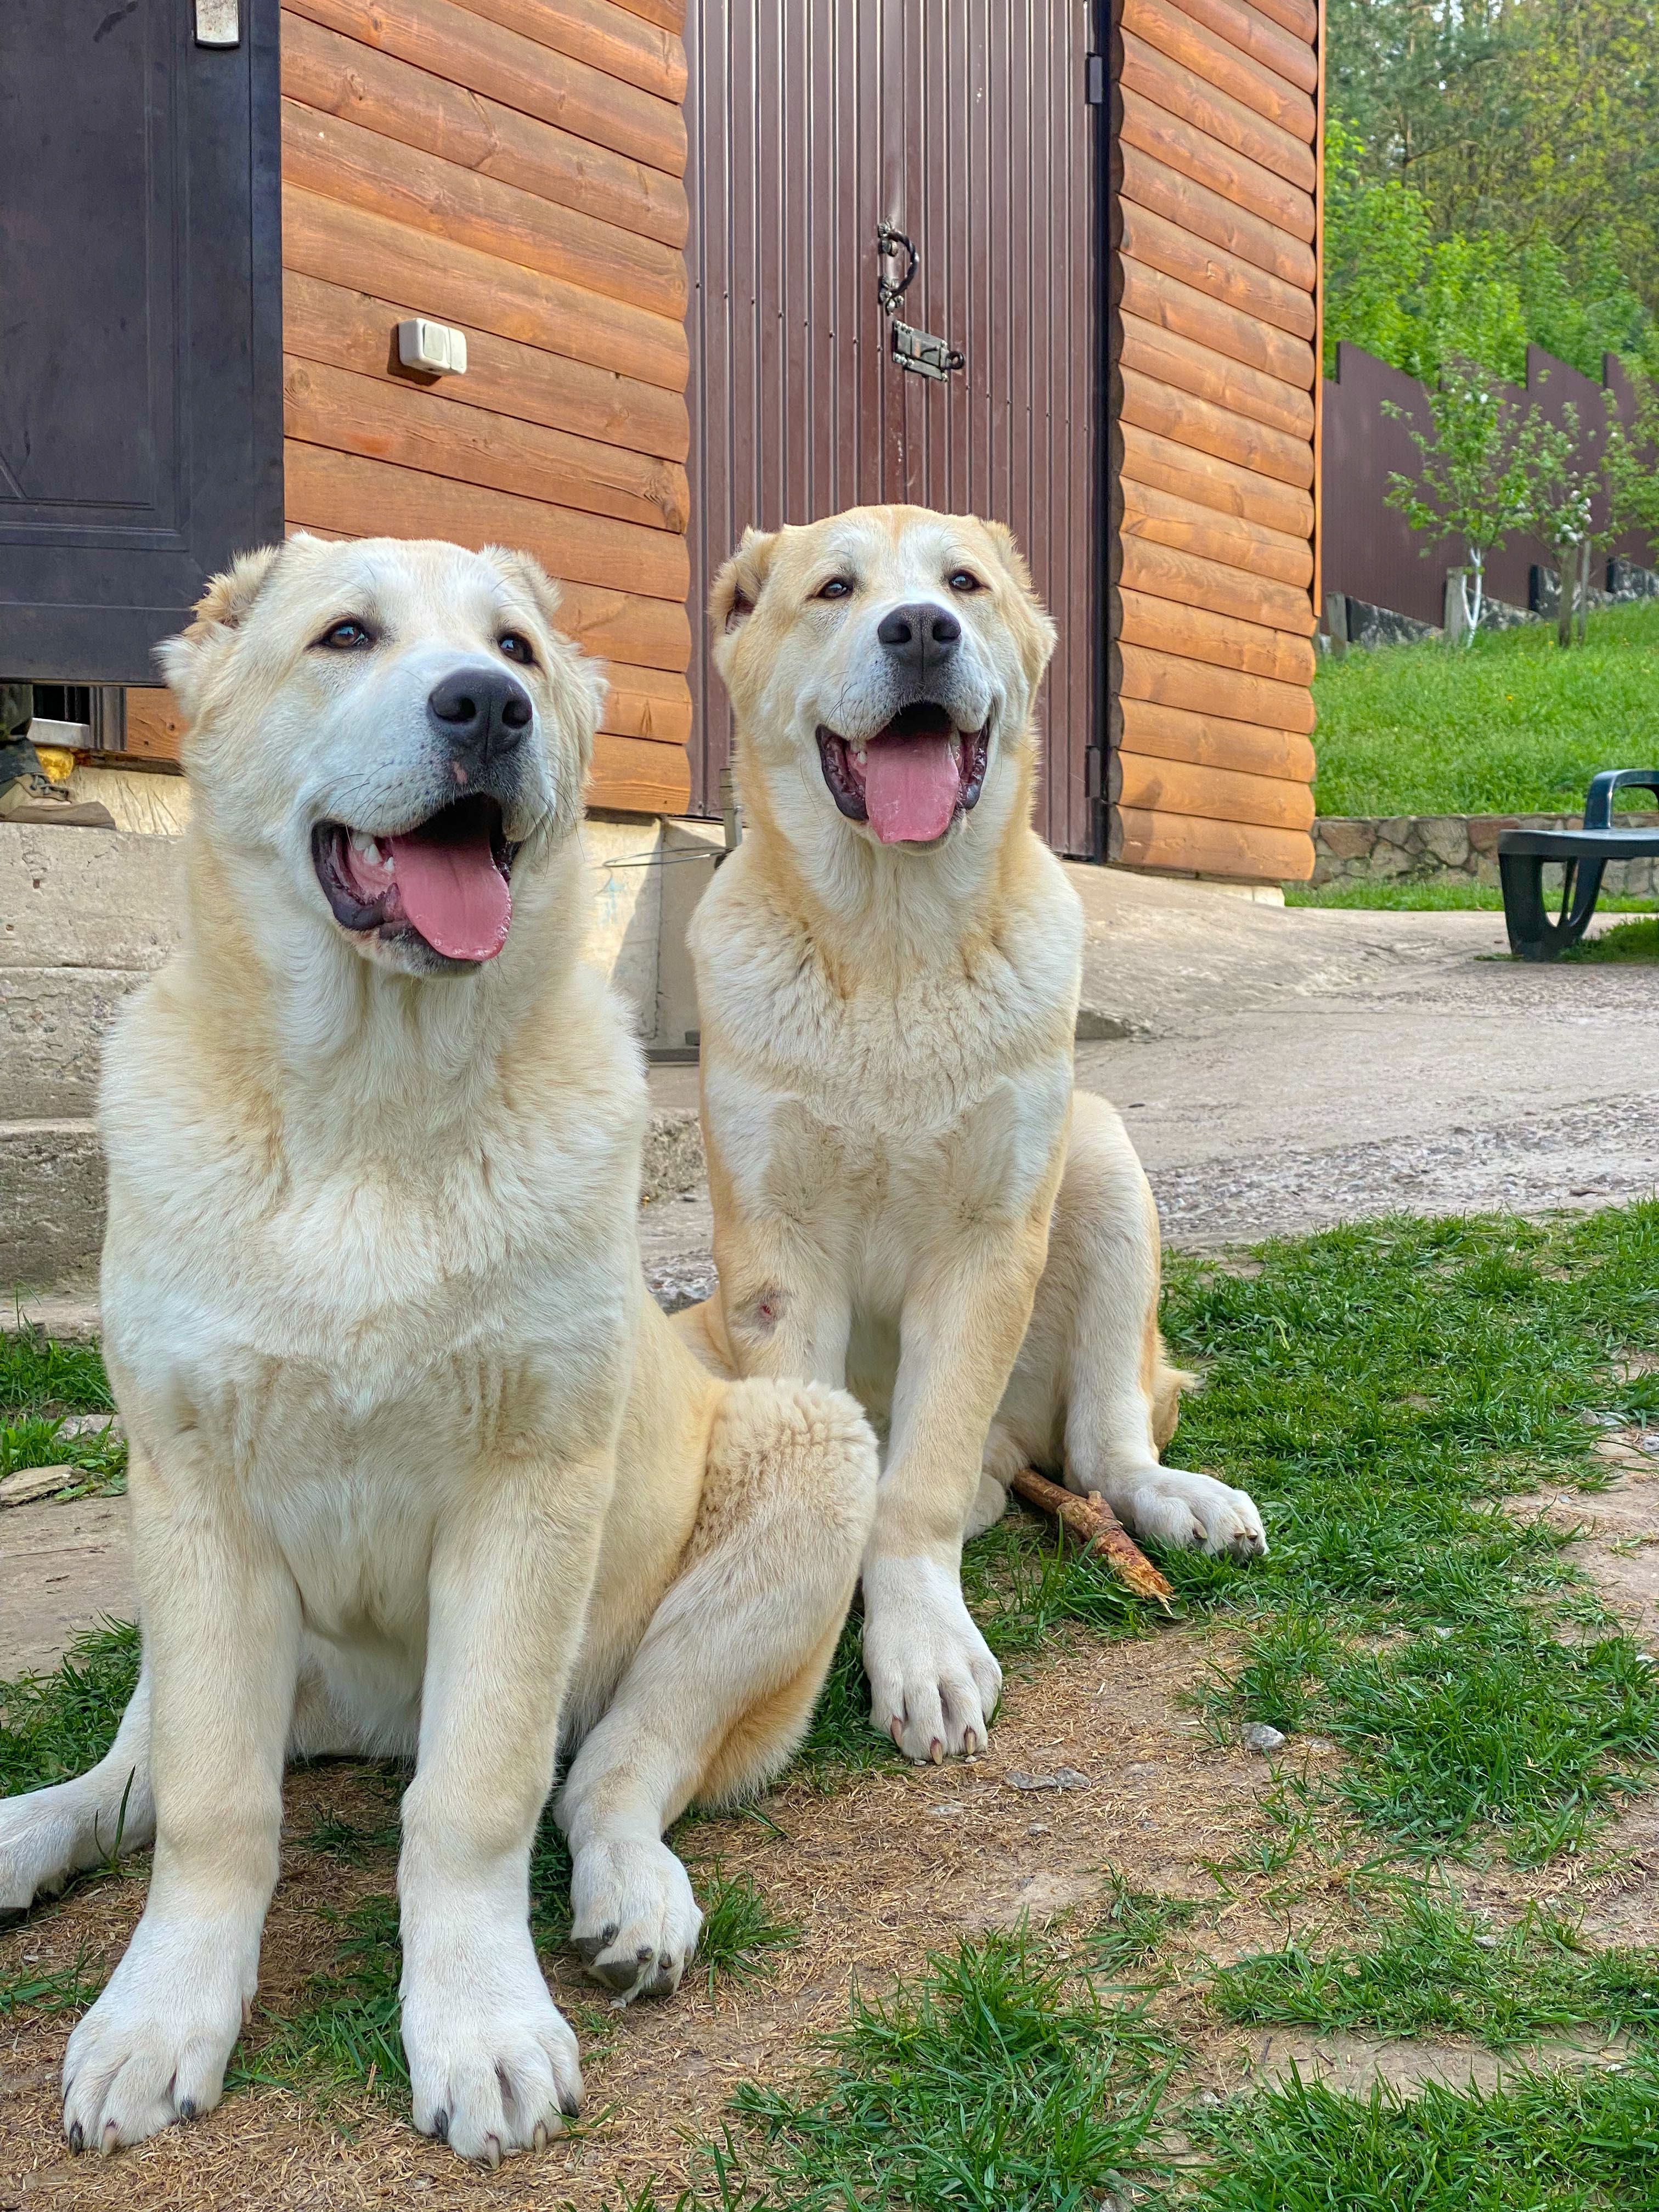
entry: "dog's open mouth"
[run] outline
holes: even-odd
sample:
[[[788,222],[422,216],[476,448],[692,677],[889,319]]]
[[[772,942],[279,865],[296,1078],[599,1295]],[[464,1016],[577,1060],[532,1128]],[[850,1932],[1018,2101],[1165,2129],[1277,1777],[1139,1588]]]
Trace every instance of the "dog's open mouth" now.
[[[482,794],[457,800],[406,832],[374,836],[337,822],[322,822],[313,833],[313,861],[319,878],[337,921],[347,930],[389,939],[412,933],[447,960],[476,963],[495,957],[506,941],[511,918],[511,870],[517,849],[505,840],[501,808],[495,799]]]
[[[817,731],[824,780],[841,812],[854,821],[866,821],[882,842],[931,842],[945,834],[957,814],[971,810],[981,796],[987,765],[989,721],[975,732],[959,731],[945,708],[927,701],[909,705],[869,740],[849,740],[823,726]]]

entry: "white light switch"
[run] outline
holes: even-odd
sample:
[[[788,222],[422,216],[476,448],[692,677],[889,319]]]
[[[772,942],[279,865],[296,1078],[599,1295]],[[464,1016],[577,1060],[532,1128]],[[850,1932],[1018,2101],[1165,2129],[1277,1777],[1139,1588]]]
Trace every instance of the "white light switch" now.
[[[234,48],[240,45],[240,0],[195,0],[195,41],[199,46],[220,48]]]
[[[432,374],[464,374],[467,368],[467,345],[465,333],[459,329],[421,318],[400,321],[397,326],[398,360],[404,367]]]

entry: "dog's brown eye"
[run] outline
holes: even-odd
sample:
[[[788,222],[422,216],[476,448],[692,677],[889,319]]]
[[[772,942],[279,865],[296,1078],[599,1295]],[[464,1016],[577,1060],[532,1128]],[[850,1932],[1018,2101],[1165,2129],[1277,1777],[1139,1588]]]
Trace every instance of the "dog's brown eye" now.
[[[507,658],[527,666],[534,665],[534,653],[530,643],[521,634],[508,632],[501,635],[497,641],[498,649]]]
[[[837,576],[830,579],[821,587],[816,596],[823,600],[839,600],[850,596],[854,587],[850,579]]]
[[[949,587],[954,591],[963,593],[976,592],[983,588],[981,580],[973,572],[965,568],[959,568],[951,573],[947,580]]]
[[[331,626],[315,642],[321,647],[340,651],[357,649],[370,646],[375,641],[367,624],[356,618],[345,618]]]

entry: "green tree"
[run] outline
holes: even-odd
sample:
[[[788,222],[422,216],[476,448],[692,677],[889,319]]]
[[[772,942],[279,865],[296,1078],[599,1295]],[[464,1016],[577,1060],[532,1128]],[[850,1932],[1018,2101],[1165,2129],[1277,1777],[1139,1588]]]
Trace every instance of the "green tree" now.
[[[1659,544],[1659,402],[1650,379],[1638,380],[1631,422],[1622,422],[1613,392],[1601,394],[1605,419],[1598,425],[1585,425],[1575,401],[1565,404],[1559,424],[1539,423],[1529,450],[1529,490],[1522,526],[1549,550],[1558,586],[1558,644],[1565,647],[1585,639],[1591,577],[1613,544],[1634,529]]]
[[[1607,440],[1603,455],[1603,478],[1610,511],[1608,535],[1611,540],[1632,531],[1645,538],[1650,555],[1659,560],[1659,381],[1638,369],[1632,374],[1634,405],[1626,423],[1610,405]]]
[[[1326,130],[1324,219],[1325,374],[1334,374],[1338,340],[1358,345],[1397,367],[1416,349],[1415,321],[1410,303],[1430,252],[1431,229],[1427,208],[1418,194],[1395,179],[1377,180],[1364,174],[1364,146],[1339,119],[1332,118]]]
[[[1602,486],[1601,459],[1587,440],[1577,404],[1569,400],[1564,407],[1559,424],[1540,423],[1534,443],[1530,478],[1522,522],[1528,533],[1545,545],[1555,570],[1558,592],[1558,644],[1565,647],[1572,644],[1576,611],[1582,637],[1594,549],[1605,532],[1596,531],[1594,519]]]
[[[1548,244],[1560,258],[1571,292],[1581,300],[1612,300],[1621,287],[1651,323],[1659,302],[1659,0],[1328,0],[1327,105],[1366,149],[1362,167],[1370,181],[1399,180],[1419,194],[1435,238],[1492,234],[1525,252]]]
[[[1388,410],[1406,423],[1422,464],[1416,477],[1391,472],[1386,501],[1434,542],[1458,538],[1466,549],[1468,571],[1462,581],[1465,643],[1472,641],[1484,605],[1486,560],[1526,519],[1532,499],[1538,424],[1534,412],[1484,365],[1459,352],[1448,356],[1427,396],[1429,421],[1426,428],[1391,403]]]

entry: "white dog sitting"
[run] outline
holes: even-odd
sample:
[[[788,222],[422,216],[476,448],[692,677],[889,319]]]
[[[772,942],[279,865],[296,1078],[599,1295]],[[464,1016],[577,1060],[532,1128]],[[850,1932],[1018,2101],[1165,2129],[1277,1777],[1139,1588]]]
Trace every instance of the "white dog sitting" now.
[[[900,507],[862,508],[765,536],[750,532],[710,592],[717,663],[729,693],[745,835],[700,902],[691,932],[702,1033],[702,1097],[720,1289],[680,1323],[702,1355],[723,1373],[803,1376],[852,1387],[887,1435],[887,1457],[862,1583],[872,1722],[917,1760],[982,1747],[1002,1677],[960,1593],[961,1545],[1002,1510],[1011,1475],[1033,1462],[1104,1494],[1130,1528],[1163,1542],[1251,1558],[1267,1547],[1252,1499],[1214,1477],[1159,1463],[1176,1421],[1180,1382],[1158,1337],[1159,1224],[1146,1176],[1114,1109],[1073,1086],[1083,922],[1077,895],[1030,824],[1037,743],[1033,706],[1055,635],[1007,530],[972,518]]]
[[[255,1990],[262,1925],[276,1875],[284,1754],[413,1754],[401,1853],[402,2021],[416,2126],[490,2162],[556,2131],[581,2090],[575,2039],[550,1997],[527,1929],[527,1859],[561,1741],[580,1746],[556,1807],[573,1852],[574,1941],[594,1972],[623,1996],[675,1987],[701,1925],[688,1879],[661,1832],[690,1799],[729,1796],[775,1771],[799,1738],[849,1601],[874,1504],[875,1444],[848,1396],[800,1384],[716,1382],[681,1345],[644,1291],[635,1226],[646,1091],[623,1012],[582,957],[586,898],[577,830],[601,678],[554,629],[555,592],[533,562],[441,544],[301,540],[248,557],[213,585],[166,665],[191,727],[188,910],[180,951],[124,1013],[108,1053],[101,1115],[111,1186],[102,1288],[106,1356],[127,1432],[144,1668],[112,1751],[84,1778],[0,1805],[0,1911],[20,1908],[105,1856],[125,1809],[125,1846],[156,1845],[147,1910],[107,1988],[70,2039],[64,2118],[72,2144],[109,2150],[213,2106]]]

